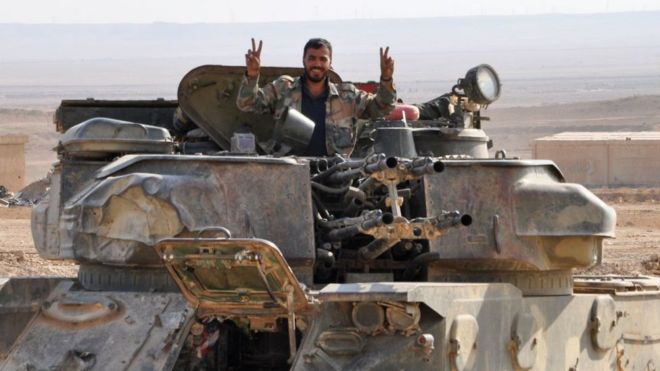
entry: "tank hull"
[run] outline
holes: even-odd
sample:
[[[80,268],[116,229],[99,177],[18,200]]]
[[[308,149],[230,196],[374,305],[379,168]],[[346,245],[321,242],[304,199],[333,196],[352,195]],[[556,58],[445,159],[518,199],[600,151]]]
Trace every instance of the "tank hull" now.
[[[520,290],[509,284],[407,283],[331,284],[310,295],[315,309],[300,315],[298,323],[305,325],[290,368],[294,370],[407,369],[434,370],[488,370],[573,369],[592,370],[651,369],[660,362],[660,337],[656,331],[660,326],[660,281],[656,278],[612,278],[577,280],[580,293],[558,296],[523,296]],[[40,284],[34,279],[11,279],[3,284],[0,324],[5,331],[15,324],[12,332],[3,332],[4,345],[0,369],[66,369],[163,370],[186,369],[182,351],[195,319],[195,309],[178,293],[93,292],[77,289],[72,280],[62,279]],[[364,311],[385,311],[381,322],[354,318],[355,307],[366,303],[374,304]],[[89,303],[115,303],[117,310],[101,313]],[[401,314],[416,312],[405,307],[419,308],[416,324],[406,323]],[[38,294],[25,292],[27,286],[43,288]],[[15,329],[20,313],[25,327]],[[75,305],[79,305],[77,311],[66,311]]]

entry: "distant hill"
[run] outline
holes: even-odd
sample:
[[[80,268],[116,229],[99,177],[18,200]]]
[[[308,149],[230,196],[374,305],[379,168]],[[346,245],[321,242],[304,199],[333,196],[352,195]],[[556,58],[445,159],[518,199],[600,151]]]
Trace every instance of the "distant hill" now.
[[[55,97],[84,95],[99,97],[112,89],[112,97],[133,95],[174,98],[178,82],[187,71],[201,64],[242,65],[250,37],[264,39],[263,65],[296,66],[301,64],[302,47],[308,38],[320,36],[328,38],[334,45],[334,67],[346,80],[361,81],[378,78],[378,46],[390,45],[396,64],[395,78],[402,96],[411,101],[424,100],[445,92],[469,68],[480,63],[489,63],[497,69],[504,83],[503,105],[533,104],[616,98],[636,94],[660,94],[660,11],[585,15],[494,16],[430,18],[389,20],[358,20],[240,24],[103,24],[99,25],[21,24],[0,24],[0,106],[12,106],[12,101],[2,101],[4,95],[13,99],[34,92],[15,91],[32,86],[36,92]],[[100,86],[117,88],[96,89]]]

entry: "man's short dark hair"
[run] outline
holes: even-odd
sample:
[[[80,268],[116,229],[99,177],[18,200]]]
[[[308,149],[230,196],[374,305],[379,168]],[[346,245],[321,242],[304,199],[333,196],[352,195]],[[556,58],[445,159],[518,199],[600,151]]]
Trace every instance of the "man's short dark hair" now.
[[[306,44],[305,43],[303,56],[306,55],[307,50],[311,48],[314,49],[318,49],[324,47],[328,48],[328,49],[330,53],[330,57],[332,57],[332,48],[331,44],[328,40],[321,38],[312,38]]]

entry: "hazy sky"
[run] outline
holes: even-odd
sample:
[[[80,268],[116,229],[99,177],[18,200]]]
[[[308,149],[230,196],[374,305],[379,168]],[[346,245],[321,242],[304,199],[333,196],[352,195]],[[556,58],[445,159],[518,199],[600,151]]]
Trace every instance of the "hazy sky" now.
[[[507,15],[563,13],[594,13],[660,10],[660,0],[474,0],[465,2],[444,0],[328,0],[324,1],[300,0],[193,0],[186,1],[162,0],[27,0],[3,0],[0,23],[118,23],[122,22],[137,23],[164,22],[189,23],[204,22],[242,22],[301,21],[317,19],[386,18],[408,18],[476,15]]]

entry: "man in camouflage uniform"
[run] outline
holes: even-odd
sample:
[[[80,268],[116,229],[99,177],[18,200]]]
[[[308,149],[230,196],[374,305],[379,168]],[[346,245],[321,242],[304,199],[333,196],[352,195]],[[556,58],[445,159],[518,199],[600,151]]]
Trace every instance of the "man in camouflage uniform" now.
[[[304,47],[303,63],[305,71],[304,75],[296,78],[282,76],[260,89],[258,85],[262,41],[257,48],[252,38],[252,48],[245,54],[247,70],[239,89],[237,100],[237,106],[241,111],[271,114],[277,119],[281,116],[287,107],[291,107],[304,114],[315,123],[314,131],[306,151],[300,155],[323,156],[338,154],[349,156],[353,150],[357,137],[357,119],[375,119],[387,115],[392,109],[396,100],[396,91],[392,80],[394,61],[388,56],[389,47],[380,50],[381,77],[377,94],[371,94],[358,89],[352,84],[346,83],[336,84],[329,81],[328,75],[331,68],[332,46],[326,39],[310,39]]]
[[[456,111],[455,107],[459,105],[458,98],[454,93],[447,93],[424,103],[418,104],[414,104],[420,111],[419,120],[429,120],[446,119],[453,125],[459,127],[463,126],[463,118],[461,113]]]

